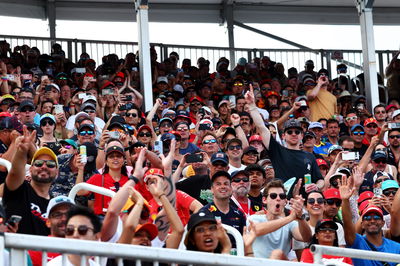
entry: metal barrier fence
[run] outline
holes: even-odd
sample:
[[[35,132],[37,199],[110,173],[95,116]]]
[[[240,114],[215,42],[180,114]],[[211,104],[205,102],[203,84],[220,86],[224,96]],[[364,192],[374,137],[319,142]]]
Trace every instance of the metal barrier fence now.
[[[389,253],[372,251],[361,250],[357,249],[343,248],[329,246],[319,245],[311,245],[311,251],[314,255],[314,263],[322,263],[322,255],[326,254],[327,255],[331,255],[345,257],[356,258],[361,259],[378,261],[391,262],[400,263],[400,255],[398,254]]]
[[[172,265],[180,264],[195,265],[227,265],[236,266],[251,265],[256,266],[273,265],[282,266],[286,265],[301,266],[305,266],[310,264],[284,261],[280,261],[256,258],[198,252],[158,248],[152,248],[122,244],[117,244],[70,239],[19,234],[6,233],[0,236],[0,262],[3,263],[5,254],[3,252],[4,248],[10,249],[9,259],[10,265],[14,265],[23,266],[27,265],[26,254],[27,250],[38,250],[43,252],[43,265],[45,266],[47,257],[46,252],[58,252],[63,254],[65,262],[67,254],[76,254],[81,255],[82,263],[88,257],[97,256],[97,261],[105,261],[101,258],[116,258],[118,265],[122,265],[122,259],[127,259],[136,261],[136,265],[140,266],[142,262],[152,262],[154,266],[160,263],[172,263]]]
[[[315,69],[325,68],[329,70],[332,75],[332,79],[336,77],[336,65],[340,63],[346,63],[348,66],[348,74],[352,77],[356,76],[362,72],[362,63],[363,59],[361,50],[317,50],[295,49],[256,49],[234,48],[236,61],[241,57],[246,58],[249,62],[256,57],[269,56],[273,62],[280,62],[285,66],[286,70],[291,67],[296,67],[299,72],[303,70],[305,61],[309,59],[313,60],[315,64]],[[127,42],[92,40],[84,40],[60,38],[53,40],[49,38],[25,36],[0,35],[0,39],[4,39],[13,47],[20,45],[26,44],[31,47],[37,46],[42,53],[50,53],[52,43],[56,42],[60,44],[70,60],[77,62],[81,53],[86,52],[99,64],[101,64],[103,56],[112,53],[117,54],[120,58],[124,58],[127,53],[131,52],[135,53],[138,49],[138,42]],[[162,60],[168,57],[172,51],[176,51],[180,56],[181,61],[185,58],[191,59],[192,65],[196,65],[197,59],[202,56],[210,61],[210,70],[214,71],[219,58],[224,57],[229,58],[229,48],[225,47],[182,45],[152,43],[158,54],[158,58]],[[387,51],[376,51],[376,59],[378,72],[383,76],[386,67],[390,62],[395,51],[385,50]]]

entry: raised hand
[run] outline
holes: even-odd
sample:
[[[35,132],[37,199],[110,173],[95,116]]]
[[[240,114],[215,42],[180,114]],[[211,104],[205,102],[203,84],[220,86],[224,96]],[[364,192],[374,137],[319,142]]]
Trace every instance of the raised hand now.
[[[351,183],[348,179],[346,175],[343,175],[341,180],[342,181],[338,180],[339,186],[340,195],[343,201],[344,200],[348,200],[353,194],[355,190]]]
[[[23,136],[18,137],[19,140],[17,146],[17,151],[25,154],[26,156],[32,144],[34,144],[36,140],[36,130],[30,132],[24,124],[23,129]]]
[[[145,159],[145,155],[147,151],[147,148],[140,148],[139,154],[137,157],[136,164],[135,162],[135,167],[133,175],[137,178],[141,180],[142,179],[144,175],[146,170],[147,170],[147,167],[144,167],[143,169],[143,164]]]
[[[157,176],[152,176],[148,182],[148,185],[147,185],[150,192],[153,196],[154,198],[158,198],[159,199],[164,193],[165,195],[164,188],[164,181],[161,177]]]
[[[243,236],[244,246],[247,247],[251,246],[256,238],[257,237],[257,233],[255,224],[252,220],[248,220],[249,222],[249,226],[245,226],[243,230]]]
[[[235,114],[232,114],[230,118],[231,118],[232,125],[234,126],[238,126],[240,123],[240,116],[238,114],[234,113]]]
[[[140,203],[138,204],[142,204],[144,203],[144,199],[142,195],[135,189],[132,187],[128,187],[129,195],[130,199],[136,204]]]
[[[245,97],[246,103],[249,105],[255,105],[255,101],[254,92],[252,84],[249,84],[249,91],[246,92]]]
[[[79,154],[77,154],[77,161],[76,165],[78,169],[78,170],[83,171],[84,171],[84,166],[85,168],[86,163],[82,163],[81,159],[81,155]]]
[[[364,173],[360,170],[358,166],[355,166],[352,171],[352,175],[354,183],[355,188],[359,188],[363,182],[364,180],[365,173]]]

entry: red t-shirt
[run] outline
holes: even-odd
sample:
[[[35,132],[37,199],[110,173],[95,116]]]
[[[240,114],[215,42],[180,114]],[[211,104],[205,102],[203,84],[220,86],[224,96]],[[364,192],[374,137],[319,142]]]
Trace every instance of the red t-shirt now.
[[[42,251],[30,250],[29,249],[28,253],[31,259],[33,266],[42,266]],[[56,257],[60,256],[61,254],[62,253],[48,252],[47,253],[47,262],[48,262]],[[49,237],[53,237],[55,236],[49,235]]]
[[[118,181],[119,185],[119,188],[118,187],[115,183],[117,183],[108,173],[103,175],[100,174],[96,174],[91,177],[90,178],[87,182],[87,183],[108,189],[113,190],[111,191],[117,192],[117,188],[119,189],[128,181],[128,177],[123,175],[121,175],[120,181]],[[95,214],[103,214],[103,208],[107,209],[111,200],[111,198],[100,194],[95,193],[94,210]],[[104,181],[102,181],[103,177],[104,175]]]
[[[184,227],[188,223],[190,216],[190,206],[195,199],[186,193],[182,191],[178,190],[176,190],[176,210],[179,217]],[[154,199],[150,199],[149,203],[151,207],[150,213],[151,217],[156,217],[159,211],[159,207],[160,207]]]
[[[311,249],[304,249],[302,253],[301,260],[299,261],[309,263],[314,263],[314,260],[313,255],[310,250]],[[322,255],[322,258],[329,259],[338,259],[342,258],[344,263],[346,263],[350,265],[353,265],[351,258],[338,256],[328,255]]]

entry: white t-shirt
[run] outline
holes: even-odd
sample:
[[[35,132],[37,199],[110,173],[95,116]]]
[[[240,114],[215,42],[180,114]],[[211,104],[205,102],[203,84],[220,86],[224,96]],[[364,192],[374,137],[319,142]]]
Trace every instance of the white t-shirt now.
[[[234,165],[229,164],[229,168],[228,173],[231,174],[235,171],[244,170],[246,167],[246,165],[240,164],[242,165],[238,168],[233,166]]]
[[[74,130],[75,124],[75,119],[76,115],[73,115],[69,117],[66,124],[66,129],[72,131]],[[95,121],[94,121],[96,128],[96,130],[100,132],[100,135],[105,125],[105,122],[101,119],[97,117],[95,117]]]
[[[63,266],[62,259],[62,255],[59,256],[53,259],[49,262],[46,264],[49,266]],[[90,259],[89,260],[89,265],[92,266],[100,266],[100,264],[96,263],[94,260]],[[65,266],[74,266],[69,260],[67,256]]]

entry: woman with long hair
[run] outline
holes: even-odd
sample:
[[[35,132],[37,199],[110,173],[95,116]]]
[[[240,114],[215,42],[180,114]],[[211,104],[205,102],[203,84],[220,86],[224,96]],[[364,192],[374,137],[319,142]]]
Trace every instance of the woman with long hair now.
[[[50,148],[57,156],[60,152],[59,151],[62,146],[61,145],[55,137],[54,132],[55,134],[56,122],[56,118],[52,115],[48,113],[46,113],[41,116],[40,121],[40,128],[43,132],[43,136],[39,138],[40,147],[46,147]]]

